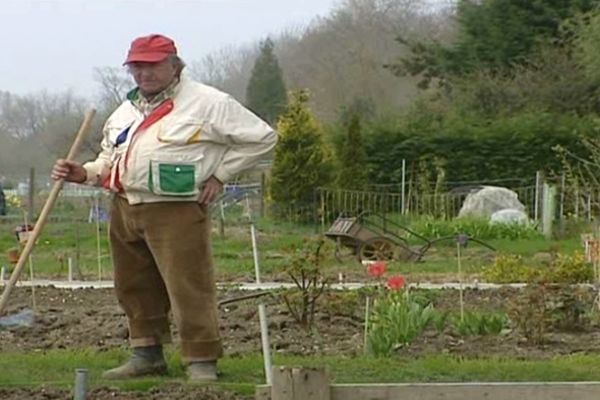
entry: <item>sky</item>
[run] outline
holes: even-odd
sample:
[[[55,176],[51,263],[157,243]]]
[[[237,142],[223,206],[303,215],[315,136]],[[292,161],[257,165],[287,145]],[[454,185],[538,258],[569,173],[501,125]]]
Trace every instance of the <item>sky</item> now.
[[[305,25],[318,16],[327,16],[339,0],[0,0],[0,40],[2,52],[0,59],[0,90],[22,95],[43,91],[58,92],[69,90],[84,96],[98,87],[93,78],[93,67],[121,66],[132,39],[152,33],[162,33],[174,39],[183,59],[189,63],[221,48],[255,43],[270,34],[276,34],[288,28]]]

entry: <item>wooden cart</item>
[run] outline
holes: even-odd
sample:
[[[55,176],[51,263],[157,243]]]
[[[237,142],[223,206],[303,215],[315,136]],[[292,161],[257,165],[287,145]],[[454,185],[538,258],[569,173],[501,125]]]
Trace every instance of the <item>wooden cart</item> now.
[[[366,261],[389,260],[419,261],[430,246],[432,242],[415,232],[386,218],[383,214],[364,212],[354,216],[340,215],[324,235],[336,242],[336,256],[340,259],[349,252],[357,258],[359,262]],[[408,241],[409,237],[413,243],[415,237],[421,245],[415,246],[409,246]]]
[[[324,235],[336,242],[336,257],[341,261],[345,256],[350,255],[356,257],[359,262],[367,261],[389,261],[394,260],[416,262],[420,261],[433,244],[445,241],[455,241],[464,246],[470,241],[476,242],[494,251],[493,247],[484,242],[463,233],[434,239],[429,239],[387,218],[383,214],[368,212],[363,212],[355,216],[340,215]]]

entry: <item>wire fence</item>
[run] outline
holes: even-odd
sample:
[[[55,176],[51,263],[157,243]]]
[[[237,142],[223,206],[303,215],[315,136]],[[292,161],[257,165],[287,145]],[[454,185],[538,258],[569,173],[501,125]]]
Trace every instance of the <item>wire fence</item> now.
[[[317,192],[319,216],[322,224],[326,225],[331,223],[337,216],[343,213],[353,215],[366,211],[382,214],[393,214],[411,216],[417,216],[426,215],[444,219],[451,219],[458,216],[465,200],[471,191],[453,191],[436,194],[420,194],[415,192],[406,194],[390,192],[362,191],[320,188]],[[535,218],[536,205],[539,201],[540,194],[536,192],[536,186],[528,186],[513,189],[531,217]]]
[[[266,216],[284,220],[293,223],[328,225],[341,213],[356,214],[365,211],[387,214],[405,215],[409,217],[425,215],[443,219],[451,219],[458,216],[466,198],[475,189],[484,185],[469,181],[470,186],[457,186],[443,193],[422,193],[413,188],[402,193],[400,185],[377,185],[368,190],[350,190],[330,188],[319,188],[315,190],[312,201],[304,204],[290,204],[278,205],[270,202],[261,183],[252,183],[241,185],[227,185],[223,194],[211,208],[213,218],[221,222],[238,218],[242,212],[244,218]],[[100,188],[72,185],[65,185],[49,218],[53,221],[70,221],[77,220],[91,222],[99,218],[103,223],[108,217],[111,196]],[[570,217],[591,220],[600,214],[600,188],[568,186],[563,179],[555,182],[551,182],[556,188],[556,219]],[[7,204],[8,214],[0,217],[0,222],[7,221],[20,223],[24,220],[23,211],[33,207],[32,215],[38,215],[48,195],[49,190],[44,189],[37,191],[33,197],[22,189],[4,190]],[[542,215],[543,182],[531,185],[511,187],[525,207],[525,211],[531,219],[538,220]]]
[[[214,233],[224,239],[257,218],[264,217],[268,219],[313,228],[315,233],[326,231],[342,213],[354,215],[367,211],[380,214],[391,220],[411,219],[425,215],[443,219],[452,219],[458,215],[470,191],[459,189],[437,194],[401,193],[390,191],[365,191],[322,188],[315,190],[312,202],[300,205],[287,204],[278,206],[269,201],[261,184],[228,185],[222,196],[211,207]],[[108,237],[108,230],[111,196],[101,189],[85,187],[73,187],[69,185],[61,193],[49,217],[50,224],[39,244],[48,250],[34,255],[36,265],[53,265],[50,274],[66,275],[80,279],[93,279],[105,277],[110,266],[110,249]],[[26,223],[33,224],[48,195],[47,191],[41,190],[33,196],[34,217],[28,221],[29,195],[16,191],[6,190],[8,214],[0,217],[0,253],[5,253],[18,244],[15,228]],[[556,210],[555,219],[569,218],[592,221],[600,212],[600,188],[583,188],[569,186],[560,181],[556,184]],[[543,212],[544,184],[512,188],[532,220],[541,221]],[[0,256],[0,267],[5,262]]]

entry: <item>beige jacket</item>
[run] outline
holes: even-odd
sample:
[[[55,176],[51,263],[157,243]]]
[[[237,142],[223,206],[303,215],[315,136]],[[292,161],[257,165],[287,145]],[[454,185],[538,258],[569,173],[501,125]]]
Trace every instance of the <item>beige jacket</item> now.
[[[204,182],[212,175],[224,183],[241,172],[253,166],[275,147],[277,139],[276,132],[267,124],[244,107],[230,96],[213,88],[183,77],[176,89],[173,98],[164,102],[146,118],[128,99],[108,118],[103,130],[102,149],[96,160],[84,164],[88,178],[87,184],[102,185],[115,192],[122,192],[131,204],[165,201],[191,201],[196,199]]]

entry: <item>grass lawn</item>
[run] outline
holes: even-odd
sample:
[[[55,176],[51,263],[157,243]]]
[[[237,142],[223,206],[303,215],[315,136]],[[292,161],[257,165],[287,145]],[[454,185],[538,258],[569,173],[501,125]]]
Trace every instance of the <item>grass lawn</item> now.
[[[340,357],[301,357],[276,355],[273,360],[275,365],[302,366],[326,366],[331,372],[335,383],[395,383],[418,382],[472,382],[535,381],[546,382],[569,381],[600,381],[600,356],[584,355],[567,356],[544,360],[524,360],[493,358],[482,358],[472,359],[441,355],[415,359],[399,357],[385,358],[363,357],[354,358]],[[83,351],[53,350],[48,352],[20,354],[3,354],[0,360],[0,386],[35,386],[46,384],[67,388],[74,383],[74,371],[78,368],[88,368],[91,386],[109,385],[128,390],[146,390],[170,381],[183,381],[185,377],[178,355],[169,352],[170,376],[163,378],[149,378],[118,382],[101,380],[101,372],[118,364],[127,358],[128,353],[123,350],[113,350],[99,353]],[[264,383],[262,356],[258,354],[250,354],[242,357],[225,357],[220,362],[221,378],[218,385],[246,394],[252,394],[255,386]]]
[[[31,257],[37,277],[66,279],[69,258],[77,268],[73,271],[75,279],[96,280],[101,275],[103,279],[112,279],[112,269],[107,233],[108,224],[102,223],[98,228],[96,224],[87,222],[87,211],[89,206],[85,203],[71,208],[61,205],[45,227]],[[213,243],[217,277],[218,281],[254,280],[254,267],[249,223],[239,210],[234,210],[226,217],[223,237],[217,220],[213,221]],[[267,219],[258,219],[256,225],[261,274],[267,279],[287,279],[283,271],[292,247],[301,245],[304,238],[314,236],[321,230],[320,226],[277,222]],[[389,266],[390,272],[404,274],[410,279],[452,279],[457,269],[456,248],[452,240],[436,244],[426,251],[420,262],[392,262]],[[525,258],[532,258],[538,253],[563,252],[569,254],[582,249],[579,233],[573,233],[571,238],[562,240],[547,240],[537,235],[531,235],[526,239],[495,239],[484,241],[501,253],[518,254]],[[326,256],[323,267],[326,275],[334,280],[342,273],[350,280],[364,279],[365,268],[350,253],[340,261],[334,257],[335,242],[328,240],[323,252]],[[475,275],[492,262],[495,253],[472,241],[462,252],[462,270],[471,276]],[[10,266],[6,257],[6,251],[18,245],[14,232],[15,225],[23,223],[16,214],[9,218],[0,219],[0,265]],[[438,224],[446,230],[439,234],[446,235],[451,223],[447,221],[427,222],[417,219],[414,224],[437,232],[431,224]],[[475,224],[473,230],[480,226]]]
[[[68,259],[72,258],[86,280],[96,280],[101,270],[103,279],[111,279],[112,268],[105,224],[101,225],[100,234],[97,234],[96,225],[83,222],[58,222],[47,225],[34,250],[32,257],[35,272],[37,276],[67,279]],[[239,279],[253,280],[254,270],[250,229],[247,224],[227,227],[225,238],[216,233],[213,238],[214,254],[218,279],[224,281]],[[298,227],[294,229],[284,225],[283,229],[269,221],[265,222],[259,221],[257,225],[261,273],[266,276],[281,277],[290,247],[301,245],[303,238],[315,235],[313,227]],[[421,262],[390,262],[390,271],[404,274],[408,276],[417,275],[455,274],[457,268],[456,248],[451,244],[437,245],[425,252]],[[503,239],[486,241],[502,253],[519,254],[526,258],[532,258],[536,253],[557,251],[571,253],[582,248],[579,238],[555,241],[537,238],[524,240],[513,240]],[[332,277],[337,277],[339,273],[357,276],[364,275],[364,267],[358,263],[354,257],[348,256],[339,262],[334,256],[334,241],[327,241],[324,271]],[[493,260],[494,253],[476,244],[462,250],[462,265],[465,273],[476,274]],[[14,227],[6,222],[0,224],[0,265],[9,265],[5,256],[8,249],[16,246],[17,242],[12,231]],[[79,278],[79,271],[75,270],[75,279]]]

